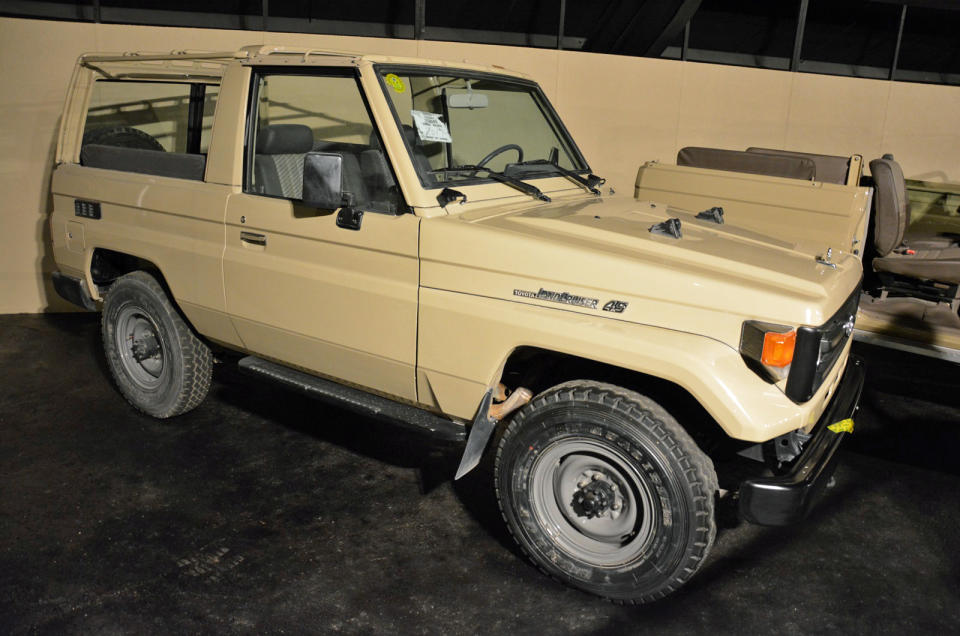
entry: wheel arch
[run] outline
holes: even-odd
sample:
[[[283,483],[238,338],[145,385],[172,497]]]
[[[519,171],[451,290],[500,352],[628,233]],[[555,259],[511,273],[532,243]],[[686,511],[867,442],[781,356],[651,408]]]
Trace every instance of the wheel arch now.
[[[673,415],[684,429],[699,442],[727,436],[725,430],[693,394],[689,389],[678,383],[647,372],[601,361],[578,355],[536,346],[521,345],[514,348],[506,355],[498,370],[498,376],[490,385],[495,386],[501,381],[511,390],[522,387],[529,389],[535,396],[566,381],[582,380],[609,383],[644,395],[657,402]]]
[[[89,277],[93,284],[93,289],[97,296],[97,300],[103,300],[103,296],[112,284],[121,277],[135,271],[143,271],[154,277],[167,296],[174,309],[196,336],[202,337],[187,314],[180,305],[160,267],[152,260],[126,252],[101,247],[93,248],[89,263]]]
[[[176,301],[171,289],[160,267],[151,260],[147,258],[127,252],[101,247],[95,247],[92,251],[89,263],[89,275],[99,299],[102,300],[102,293],[117,279],[126,274],[136,271],[146,271],[156,278],[158,282],[176,306]]]

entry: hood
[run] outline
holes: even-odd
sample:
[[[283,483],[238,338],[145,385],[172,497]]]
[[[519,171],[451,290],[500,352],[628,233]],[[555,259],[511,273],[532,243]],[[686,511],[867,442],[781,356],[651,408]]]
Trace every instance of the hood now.
[[[711,336],[736,345],[744,318],[793,325],[821,325],[855,289],[863,270],[856,256],[834,250],[831,258],[835,268],[816,262],[827,246],[789,242],[789,237],[770,237],[738,227],[729,221],[721,225],[662,204],[625,197],[579,198],[545,204],[524,204],[511,208],[486,208],[425,220],[421,229],[422,284],[430,287],[536,303],[557,308],[562,301],[569,309]],[[673,217],[680,220],[682,238],[650,233],[650,227]],[[587,300],[578,306],[551,294],[565,294]],[[603,308],[612,301],[624,307],[623,312]]]

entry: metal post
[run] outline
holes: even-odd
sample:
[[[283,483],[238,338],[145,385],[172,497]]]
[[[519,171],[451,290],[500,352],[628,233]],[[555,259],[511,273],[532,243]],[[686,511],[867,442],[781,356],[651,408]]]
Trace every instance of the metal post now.
[[[684,27],[682,43],[681,52],[681,60],[686,61],[688,56],[688,52],[690,31],[690,22],[689,20],[685,23]]]
[[[265,31],[269,30],[268,27],[269,5],[269,0],[262,0],[262,30]]]
[[[94,18],[94,23],[101,23],[101,9],[100,0],[93,0]]]
[[[420,40],[424,39],[425,27],[425,4],[426,0],[415,0],[415,14],[414,31],[415,39]]]
[[[809,0],[801,0],[798,16],[798,21],[792,57],[791,56],[790,70],[795,72],[799,70],[799,65],[806,19],[808,10]]]
[[[557,43],[557,50],[563,50],[563,43],[565,20],[566,0],[560,0],[560,8]]]
[[[902,5],[898,31],[894,53],[891,65],[888,79],[893,82],[899,58],[899,55],[907,10],[907,5]]]

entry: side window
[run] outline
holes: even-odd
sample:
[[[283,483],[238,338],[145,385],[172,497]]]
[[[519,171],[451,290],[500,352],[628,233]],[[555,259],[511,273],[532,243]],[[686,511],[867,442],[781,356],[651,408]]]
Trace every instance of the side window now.
[[[398,212],[400,197],[395,179],[354,75],[307,75],[263,74],[256,81],[256,114],[251,142],[254,152],[247,155],[252,164],[248,167],[247,192],[296,200],[302,199],[304,157],[309,152],[338,153],[342,158],[344,191],[352,197],[353,205],[363,210],[394,214]]]
[[[182,178],[202,179],[219,86],[190,83],[121,81],[101,80],[94,84],[85,122],[81,151],[81,164],[93,167]]]

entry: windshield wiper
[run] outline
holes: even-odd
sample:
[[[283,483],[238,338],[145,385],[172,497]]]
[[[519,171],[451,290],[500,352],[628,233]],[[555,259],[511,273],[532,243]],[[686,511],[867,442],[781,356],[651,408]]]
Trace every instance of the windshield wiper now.
[[[475,173],[481,171],[486,172],[490,178],[496,181],[512,187],[536,199],[547,202],[551,202],[551,198],[545,194],[537,187],[525,182],[518,178],[491,169],[486,167],[473,165],[463,165],[461,166],[452,167],[433,170],[432,172],[454,173],[467,172]]]
[[[579,173],[565,168],[561,166],[555,161],[544,159],[536,159],[523,162],[513,165],[526,166],[547,166],[556,172],[580,185],[596,196],[602,194],[597,187],[605,183],[605,179],[591,173],[586,177],[581,176]]]

